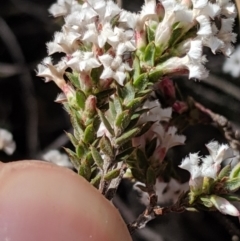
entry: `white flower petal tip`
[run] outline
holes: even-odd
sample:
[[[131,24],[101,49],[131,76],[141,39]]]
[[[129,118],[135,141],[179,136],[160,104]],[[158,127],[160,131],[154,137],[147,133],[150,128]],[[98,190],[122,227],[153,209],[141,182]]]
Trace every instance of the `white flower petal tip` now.
[[[16,148],[16,143],[14,142],[12,134],[8,131],[4,129],[1,129],[0,127],[0,150],[2,150],[8,155],[12,155]]]
[[[217,209],[222,213],[227,215],[236,216],[240,217],[240,213],[238,209],[227,200],[221,197],[214,195],[213,194],[210,198],[210,200]]]

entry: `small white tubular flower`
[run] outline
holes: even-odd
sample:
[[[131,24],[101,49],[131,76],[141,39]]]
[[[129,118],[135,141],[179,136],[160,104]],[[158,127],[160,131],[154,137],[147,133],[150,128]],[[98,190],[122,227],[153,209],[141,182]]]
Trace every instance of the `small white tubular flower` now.
[[[236,78],[240,76],[240,45],[238,45],[234,52],[230,57],[226,59],[223,65],[223,70],[225,73],[229,73],[231,75],[235,78]]]
[[[123,25],[130,28],[131,29],[135,29],[137,21],[139,17],[139,15],[135,13],[132,13],[128,11],[124,10],[122,10],[119,15],[119,20],[118,20],[121,26],[122,25]]]
[[[221,144],[221,146],[218,142],[214,141],[207,144],[206,146],[209,152],[211,157],[213,158],[215,163],[219,163],[219,164],[224,160],[230,158],[234,156],[233,151],[227,144]]]
[[[67,62],[67,66],[72,68],[73,70],[80,71],[89,71],[94,68],[101,66],[101,64],[94,55],[93,52],[84,52],[79,50],[73,53],[71,59]]]
[[[14,142],[12,134],[8,131],[4,129],[1,129],[0,127],[0,150],[3,150],[6,154],[11,155],[12,155],[16,148],[16,143]]]
[[[67,155],[65,154],[60,153],[58,150],[51,150],[49,151],[42,156],[43,160],[56,164],[56,165],[65,167],[69,168],[73,168],[73,166],[69,159]]]
[[[212,33],[212,29],[209,17],[208,17],[204,15],[199,15],[201,16],[196,17],[196,19],[200,25],[200,28],[197,33],[199,35],[211,35]]]
[[[136,49],[134,43],[134,32],[133,30],[129,30],[125,31],[125,30],[121,28],[115,27],[114,30],[114,35],[108,37],[108,41],[107,41],[115,50],[119,44],[124,44],[126,48],[126,51],[133,51]]]
[[[236,216],[240,216],[240,213],[238,209],[227,200],[221,197],[215,195],[211,195],[210,200],[215,207],[222,213],[227,215]]]
[[[116,80],[122,86],[126,77],[126,76],[125,72],[131,70],[130,66],[122,61],[122,57],[121,56],[117,56],[113,57],[109,54],[105,54],[101,56],[99,56],[99,61],[103,64],[104,68],[104,69],[100,77],[102,79],[107,79],[112,78]]]
[[[198,177],[209,177],[215,179],[220,170],[221,166],[220,165],[224,160],[234,156],[233,151],[228,145],[224,144],[221,145],[217,142],[211,142],[206,145],[210,155],[207,156],[203,158],[200,158],[197,153],[193,154],[190,154],[189,157],[185,158],[179,167],[181,168],[189,171],[191,175],[191,179],[194,179]]]
[[[201,176],[201,169],[199,165],[200,161],[200,157],[199,157],[198,153],[190,153],[189,157],[185,158],[179,166],[181,168],[186,170],[190,172],[191,178],[192,179],[194,179]]]
[[[56,32],[54,35],[54,40],[51,42],[47,43],[48,54],[51,55],[56,52],[63,52],[67,54],[70,54],[74,52],[79,47],[77,43],[76,42],[80,37],[81,35],[78,33],[73,31],[65,26],[64,28],[63,26],[63,32]]]
[[[160,102],[157,100],[149,101],[151,100],[146,100],[143,105],[142,109],[150,109],[147,112],[142,114],[140,120],[139,118],[138,124],[142,124],[150,121],[153,122],[159,121],[158,122],[162,121],[166,121],[170,119],[172,114],[172,108],[169,107],[169,108],[162,109],[161,106]]]
[[[67,67],[65,62],[66,62],[64,58],[56,65],[54,66],[50,57],[47,57],[43,59],[42,63],[37,66],[37,76],[46,78],[45,79],[45,82],[54,81],[61,90],[66,83],[63,77],[64,72]]]

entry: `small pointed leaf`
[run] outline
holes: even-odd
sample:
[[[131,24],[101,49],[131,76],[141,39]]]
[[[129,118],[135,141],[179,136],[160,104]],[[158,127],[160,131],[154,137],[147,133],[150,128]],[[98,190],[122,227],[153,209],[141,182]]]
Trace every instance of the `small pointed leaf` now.
[[[115,143],[120,146],[121,145],[122,145],[133,138],[134,137],[140,132],[140,128],[135,128],[131,130],[130,130],[127,132],[126,132],[115,140]]]
[[[224,184],[224,188],[228,191],[233,192],[237,191],[240,187],[240,177],[237,177],[230,179],[225,182]]]
[[[84,93],[83,91],[82,93],[82,91],[78,89],[76,93],[76,102],[79,107],[80,107],[83,111],[85,107],[86,97]]]
[[[80,167],[78,171],[78,174],[83,177],[88,181],[90,180],[91,174],[91,168],[85,163],[83,163]]]
[[[98,165],[102,170],[104,161],[101,156],[101,155],[95,147],[91,146],[90,148],[91,150],[92,156],[97,165]]]
[[[110,171],[105,175],[104,176],[104,180],[108,181],[112,181],[111,180],[118,177],[120,173],[121,169],[114,169]]]
[[[232,170],[229,177],[231,178],[231,179],[236,177],[240,177],[240,163],[237,163]]]
[[[113,148],[111,143],[108,137],[104,135],[101,139],[100,142],[100,147],[101,151],[112,159],[114,156]]]
[[[148,65],[152,67],[154,66],[154,62],[156,49],[154,42],[150,42],[147,46],[145,50],[144,57],[143,61]]]
[[[155,185],[156,179],[156,175],[152,167],[151,166],[147,169],[146,178],[146,184],[150,186]]]
[[[118,154],[115,159],[118,163],[118,161],[123,161],[127,159],[132,153],[135,149],[135,147],[131,147],[127,149],[126,149]]]
[[[103,113],[99,110],[98,111],[98,115],[99,115],[101,120],[108,131],[113,137],[114,135],[114,131],[111,125]]]
[[[131,114],[129,110],[125,110],[116,117],[115,124],[114,123],[115,127],[115,135],[118,136],[122,133],[129,124],[131,120]]]
[[[83,140],[84,142],[89,144],[93,142],[95,140],[96,136],[95,130],[94,129],[93,124],[91,124],[87,126],[84,132]]]
[[[225,168],[224,166],[218,175],[217,179],[220,180],[223,178],[228,176],[231,170],[231,165],[228,164],[227,166],[226,164]]]

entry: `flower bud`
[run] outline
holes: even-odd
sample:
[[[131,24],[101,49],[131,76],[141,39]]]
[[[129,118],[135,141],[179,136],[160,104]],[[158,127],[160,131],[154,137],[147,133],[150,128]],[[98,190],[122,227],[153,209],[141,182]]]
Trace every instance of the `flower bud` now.
[[[171,102],[175,101],[176,98],[175,87],[172,80],[171,79],[166,77],[167,78],[165,78],[158,84],[158,88],[161,92],[164,98],[167,102]]]
[[[84,114],[87,115],[85,116],[89,118],[93,117],[96,112],[96,104],[97,100],[95,96],[91,95],[87,98],[85,105],[85,109]]]

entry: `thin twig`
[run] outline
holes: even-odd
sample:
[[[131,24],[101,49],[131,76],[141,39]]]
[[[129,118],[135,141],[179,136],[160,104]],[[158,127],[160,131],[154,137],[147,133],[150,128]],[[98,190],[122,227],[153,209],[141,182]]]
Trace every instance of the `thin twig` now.
[[[26,125],[26,135],[27,149],[29,157],[33,157],[36,153],[38,146],[38,122],[37,103],[35,97],[35,93],[33,84],[30,72],[25,63],[25,59],[21,49],[17,40],[14,34],[5,21],[0,16],[0,35],[12,57],[13,61],[18,65],[22,66],[22,74],[19,75],[23,90],[22,94],[24,101],[27,114]]]
[[[225,117],[215,113],[209,109],[208,109],[201,104],[193,100],[195,107],[204,113],[211,117],[212,121],[216,123],[222,130],[226,139],[229,143],[231,147],[235,150],[236,150],[240,151],[240,136],[238,131],[233,130],[233,128],[230,122]]]

